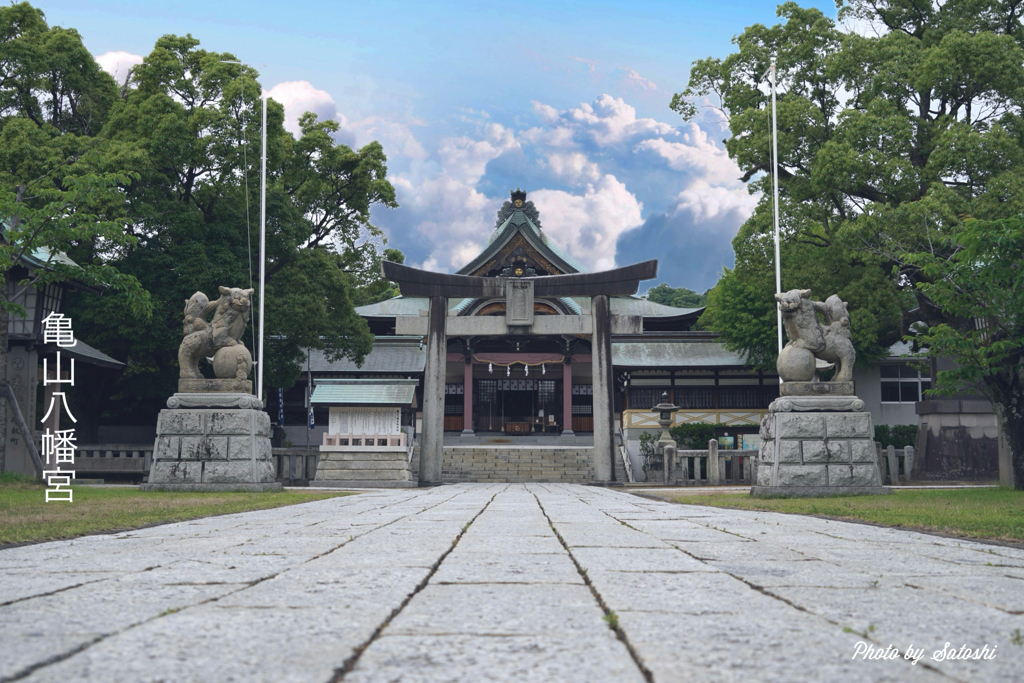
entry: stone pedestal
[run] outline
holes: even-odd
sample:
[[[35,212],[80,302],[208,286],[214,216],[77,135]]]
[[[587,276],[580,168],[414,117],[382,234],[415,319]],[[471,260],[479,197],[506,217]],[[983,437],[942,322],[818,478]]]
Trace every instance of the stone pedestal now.
[[[750,492],[757,496],[817,496],[891,493],[891,489],[883,486],[876,458],[871,413],[863,411],[864,403],[855,396],[801,396],[779,398],[770,405],[768,414],[762,421],[760,433],[762,444],[759,451],[756,484]]]
[[[213,393],[178,393],[168,400],[169,409],[162,410],[158,418],[157,433],[148,483],[141,486],[141,490],[204,491],[281,491],[282,485],[276,481],[270,441],[270,421],[259,400],[250,394]]]
[[[252,395],[252,381],[247,379],[217,379],[200,378],[196,379],[178,379],[178,392],[195,394],[202,393],[224,393]]]

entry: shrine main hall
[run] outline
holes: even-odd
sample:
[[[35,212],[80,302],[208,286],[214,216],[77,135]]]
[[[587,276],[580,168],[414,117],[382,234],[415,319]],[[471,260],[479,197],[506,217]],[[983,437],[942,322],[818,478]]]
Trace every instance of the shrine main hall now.
[[[778,392],[778,377],[745,368],[743,358],[725,349],[713,333],[692,329],[703,310],[668,307],[636,296],[641,283],[657,277],[657,260],[589,274],[544,233],[539,212],[523,191],[515,189],[500,210],[486,248],[455,274],[432,273],[385,261],[384,275],[399,286],[401,296],[356,309],[375,336],[374,347],[361,366],[347,360],[330,361],[317,351],[310,351],[306,379],[312,382],[311,412],[305,406],[308,386],[301,383],[280,397],[270,394],[269,414],[283,425],[278,437],[291,446],[309,442],[321,450],[316,482],[330,481],[330,470],[341,458],[354,485],[381,483],[378,475],[397,478],[399,486],[457,481],[524,481],[625,482],[637,468],[640,432],[657,430],[657,415],[652,409],[665,394],[679,407],[674,422],[710,422],[727,447],[756,449],[759,421]],[[407,454],[407,472],[373,474],[386,452],[394,453],[394,468],[399,468],[399,453]]]

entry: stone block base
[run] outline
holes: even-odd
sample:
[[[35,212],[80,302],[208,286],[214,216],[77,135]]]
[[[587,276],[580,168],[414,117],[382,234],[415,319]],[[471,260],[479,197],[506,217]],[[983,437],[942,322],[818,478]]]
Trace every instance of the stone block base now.
[[[850,487],[838,486],[833,487],[827,486],[822,487],[816,486],[792,486],[788,487],[770,486],[752,486],[751,495],[756,497],[771,498],[800,497],[819,497],[857,495],[884,495],[893,493],[891,488],[883,486]]]
[[[409,467],[407,451],[403,448],[388,450],[383,448],[365,450],[334,446],[323,446],[321,450],[320,459],[312,486],[321,486],[345,488],[410,488],[418,486]]]
[[[147,487],[143,490],[270,490],[281,486],[275,482],[276,474],[271,448],[269,416],[264,411],[247,408],[181,408],[161,410],[158,418],[157,433]],[[183,487],[173,489],[168,486]]]
[[[200,492],[275,492],[283,490],[282,484],[277,482],[248,484],[244,483],[226,484],[147,484],[140,485],[140,491]]]
[[[874,445],[874,431],[870,413],[851,410],[822,410],[834,404],[835,397],[809,397],[801,399],[780,399],[773,403],[761,424],[762,444],[758,452],[757,477],[752,494],[761,496],[774,495],[814,496],[888,492],[883,488]],[[793,407],[776,404],[792,401],[822,402],[821,406],[810,405],[799,411],[791,412]],[[857,397],[847,397],[859,403]]]
[[[324,480],[311,482],[309,486],[316,487],[324,487],[345,489],[370,488],[416,488],[419,484],[414,481],[389,481],[367,480]]]
[[[592,462],[593,447],[553,446],[518,446],[504,444],[500,445],[451,446],[443,448],[442,481],[448,483],[508,483],[537,482],[586,484],[595,480]]]

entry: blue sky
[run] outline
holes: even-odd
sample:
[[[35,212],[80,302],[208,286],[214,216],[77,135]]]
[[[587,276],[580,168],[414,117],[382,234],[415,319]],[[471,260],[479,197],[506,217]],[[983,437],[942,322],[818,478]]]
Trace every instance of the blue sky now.
[[[702,291],[714,284],[723,265],[732,265],[731,238],[755,205],[720,143],[728,132],[711,112],[688,124],[667,108],[671,95],[685,87],[692,60],[712,55],[724,58],[731,50],[730,39],[752,23],[775,23],[775,3],[728,0],[713,3],[652,0],[625,2],[251,2],[38,2],[50,24],[78,28],[88,48],[109,71],[122,70],[148,53],[160,35],[192,33],[206,49],[232,52],[261,71],[263,87],[286,106],[287,126],[307,109],[340,121],[340,141],[357,146],[377,138],[384,146],[401,209],[376,211],[372,217],[411,264],[451,272],[470,260],[487,241],[497,209],[513,187],[522,186],[538,206],[545,231],[591,270],[658,257],[661,281]],[[814,2],[824,13],[836,15],[831,2]]]

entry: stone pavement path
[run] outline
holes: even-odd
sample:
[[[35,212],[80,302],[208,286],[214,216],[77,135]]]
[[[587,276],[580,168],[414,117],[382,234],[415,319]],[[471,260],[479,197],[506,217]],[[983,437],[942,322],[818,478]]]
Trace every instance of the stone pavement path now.
[[[694,681],[1022,681],[1024,673],[1024,551],[894,530],[787,515],[668,504],[606,489],[563,485],[453,485],[421,490],[376,491],[331,500],[0,551],[0,681],[343,681],[347,683],[439,681],[593,682]],[[852,659],[859,643],[925,649],[922,661]],[[947,644],[997,647],[992,660],[931,661],[931,653]]]

